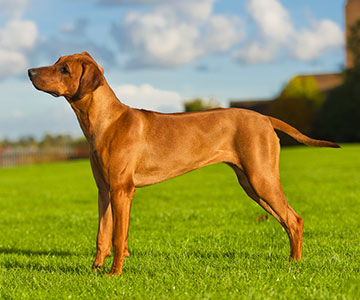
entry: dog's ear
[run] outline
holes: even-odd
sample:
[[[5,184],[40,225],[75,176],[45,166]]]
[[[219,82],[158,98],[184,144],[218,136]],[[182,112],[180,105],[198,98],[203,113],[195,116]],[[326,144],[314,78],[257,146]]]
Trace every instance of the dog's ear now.
[[[100,70],[103,75],[104,73],[104,72],[103,68],[99,65],[97,63],[88,52],[85,51],[80,54],[88,57],[89,58],[90,58],[93,63],[95,63]]]
[[[91,55],[87,52],[85,51],[80,54],[90,57],[92,59]]]
[[[82,73],[80,78],[79,83],[78,89],[72,100],[77,100],[83,98],[85,95],[90,93],[94,91],[102,84],[104,79],[101,71],[98,67],[98,66],[93,63],[83,63],[82,66]]]

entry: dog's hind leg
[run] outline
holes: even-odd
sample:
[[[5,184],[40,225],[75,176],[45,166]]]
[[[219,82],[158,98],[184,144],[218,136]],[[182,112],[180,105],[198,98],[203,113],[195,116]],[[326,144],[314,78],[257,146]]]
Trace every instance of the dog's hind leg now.
[[[265,170],[262,170],[258,173],[254,173],[249,181],[248,175],[237,166],[235,165],[229,164],[235,171],[239,182],[249,197],[253,199],[278,221],[283,226],[289,237],[291,250],[290,255],[291,259],[300,260],[302,255],[302,244],[303,222],[302,218],[291,208],[286,199],[281,187],[280,182],[277,176],[265,177],[263,175]]]

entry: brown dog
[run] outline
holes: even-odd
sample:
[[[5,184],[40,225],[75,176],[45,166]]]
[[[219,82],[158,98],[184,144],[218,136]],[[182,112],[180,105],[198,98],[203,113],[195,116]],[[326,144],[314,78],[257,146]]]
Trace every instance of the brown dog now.
[[[228,163],[236,173],[239,182],[248,195],[279,221],[289,236],[292,258],[300,261],[302,253],[303,220],[288,204],[280,184],[279,163],[280,142],[273,128],[285,132],[300,142],[313,146],[326,147],[340,147],[334,143],[311,139],[280,120],[247,110],[239,109],[218,109],[194,113],[164,114],[130,108],[119,101],[103,76],[103,71],[87,52],[83,53],[61,57],[54,65],[29,70],[28,74],[35,87],[54,96],[64,96],[75,111],[81,127],[90,145],[91,152],[90,159],[91,165],[98,189],[99,222],[96,259],[93,264],[94,269],[102,267],[106,256],[111,255],[111,241],[114,255],[113,263],[109,274],[121,275],[124,258],[129,255],[128,248],[128,232],[131,203],[135,188],[154,184],[185,173],[203,166],[220,162]]]

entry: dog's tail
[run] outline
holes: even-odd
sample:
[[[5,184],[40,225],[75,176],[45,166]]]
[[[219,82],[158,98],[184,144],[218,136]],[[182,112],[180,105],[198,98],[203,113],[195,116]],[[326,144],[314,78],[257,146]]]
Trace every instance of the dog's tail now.
[[[287,134],[292,137],[299,142],[310,146],[321,147],[326,147],[339,148],[341,147],[337,144],[332,142],[321,140],[319,140],[313,139],[303,134],[295,128],[280,120],[279,119],[268,116],[269,119],[274,129],[280,130],[281,131]]]

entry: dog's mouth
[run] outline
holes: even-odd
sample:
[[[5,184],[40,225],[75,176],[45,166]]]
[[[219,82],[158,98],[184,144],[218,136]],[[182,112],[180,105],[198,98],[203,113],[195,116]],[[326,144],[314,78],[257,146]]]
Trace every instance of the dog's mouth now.
[[[54,97],[60,97],[60,96],[59,92],[50,90],[45,90],[37,86],[37,84],[32,80],[34,79],[30,78],[35,88],[40,91],[47,93],[53,96]]]
[[[48,93],[54,97],[59,97],[60,95],[58,92],[54,91],[43,91],[47,93]]]

